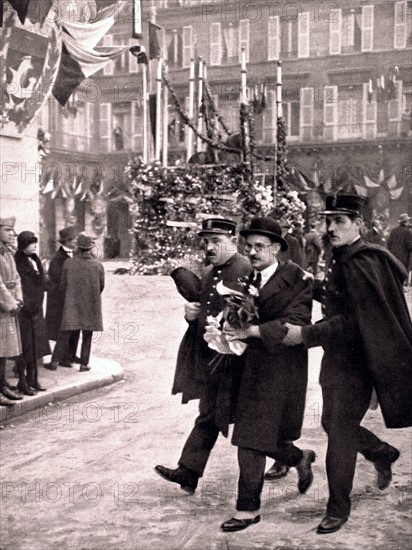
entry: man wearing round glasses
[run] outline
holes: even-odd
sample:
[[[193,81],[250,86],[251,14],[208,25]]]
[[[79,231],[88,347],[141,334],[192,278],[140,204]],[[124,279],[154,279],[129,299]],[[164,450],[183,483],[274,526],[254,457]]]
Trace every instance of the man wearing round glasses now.
[[[239,232],[246,240],[244,248],[254,271],[251,281],[260,290],[257,300],[259,322],[244,329],[236,330],[229,326],[225,328],[228,340],[246,340],[248,346],[243,356],[245,363],[237,405],[232,443],[238,447],[238,457],[240,472],[236,510],[233,517],[221,525],[222,530],[228,532],[239,531],[260,521],[261,492],[263,485],[266,456],[276,459],[290,467],[296,467],[298,472],[298,490],[303,494],[308,490],[313,480],[311,464],[315,459],[315,453],[310,450],[301,450],[292,443],[300,437],[303,420],[307,382],[308,356],[304,346],[288,347],[282,343],[288,331],[284,323],[305,325],[311,322],[312,281],[304,278],[304,271],[293,262],[278,261],[278,253],[287,249],[287,243],[282,237],[280,225],[273,218],[263,217],[252,220],[250,227]]]

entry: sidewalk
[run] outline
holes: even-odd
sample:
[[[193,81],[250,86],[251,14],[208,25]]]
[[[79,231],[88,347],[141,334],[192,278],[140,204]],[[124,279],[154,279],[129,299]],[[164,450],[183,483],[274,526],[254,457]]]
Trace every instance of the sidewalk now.
[[[42,365],[38,367],[39,382],[48,390],[39,392],[33,396],[24,396],[23,400],[17,401],[14,407],[0,407],[0,425],[23,416],[28,413],[85,392],[100,388],[123,379],[124,371],[120,364],[110,359],[105,358],[91,357],[91,370],[86,372],[79,372],[79,364],[72,368],[60,367],[55,371],[46,370]],[[13,361],[7,361],[7,381],[12,385],[17,385],[18,381],[12,371]],[[48,362],[46,357],[44,362]]]

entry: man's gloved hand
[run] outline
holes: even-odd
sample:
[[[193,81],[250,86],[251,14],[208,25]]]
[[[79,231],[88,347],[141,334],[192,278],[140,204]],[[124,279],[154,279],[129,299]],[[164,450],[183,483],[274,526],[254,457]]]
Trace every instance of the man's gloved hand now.
[[[294,325],[290,323],[285,323],[285,325],[288,329],[288,332],[282,342],[284,344],[288,346],[298,345],[302,343],[303,343],[302,334],[302,327],[300,326]]]
[[[193,321],[197,319],[199,315],[200,311],[201,304],[198,302],[190,302],[186,304],[185,305],[185,319],[188,321]]]

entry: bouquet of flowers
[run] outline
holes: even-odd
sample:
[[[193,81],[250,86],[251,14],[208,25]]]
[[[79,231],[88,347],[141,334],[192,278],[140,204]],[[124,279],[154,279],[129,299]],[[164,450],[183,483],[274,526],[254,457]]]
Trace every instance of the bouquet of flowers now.
[[[216,287],[217,292],[225,298],[225,305],[221,313],[216,317],[209,316],[207,320],[206,332],[204,337],[210,348],[221,354],[232,354],[241,355],[247,347],[247,343],[239,340],[234,340],[228,341],[225,336],[224,328],[228,325],[233,328],[238,329],[245,329],[259,319],[258,311],[256,301],[259,294],[258,289],[252,284],[246,281],[241,283],[243,288],[243,292],[231,289],[227,287],[220,281]]]

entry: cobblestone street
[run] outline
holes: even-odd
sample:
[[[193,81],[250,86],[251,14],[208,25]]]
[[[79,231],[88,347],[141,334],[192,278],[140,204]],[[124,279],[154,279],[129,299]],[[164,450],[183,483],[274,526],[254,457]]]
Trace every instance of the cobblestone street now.
[[[314,484],[305,496],[299,495],[293,470],[284,480],[265,484],[261,523],[237,534],[223,534],[219,528],[221,522],[233,515],[238,468],[235,450],[228,439],[220,438],[196,494],[192,497],[155,475],[153,468],[157,463],[174,467],[197,412],[197,402],[182,406],[179,397],[170,395],[177,348],[185,327],[182,315],[184,301],[176,292],[172,280],[166,277],[141,277],[115,276],[108,271],[106,289],[103,294],[105,331],[93,344],[91,366],[102,357],[114,359],[124,366],[126,374],[124,381],[37,411],[4,426],[1,445],[1,550],[45,550],[53,548],[80,550],[194,550],[298,549],[405,549],[411,547],[411,430],[385,430],[380,411],[369,411],[364,424],[401,450],[390,488],[382,492],[376,487],[375,470],[363,458],[359,458],[353,493],[353,512],[347,525],[337,533],[322,537],[314,531],[324,513],[327,495],[325,465],[326,437],[320,425],[321,397],[317,382],[321,352],[317,347],[310,355],[310,380],[301,447],[314,449],[317,453]]]

